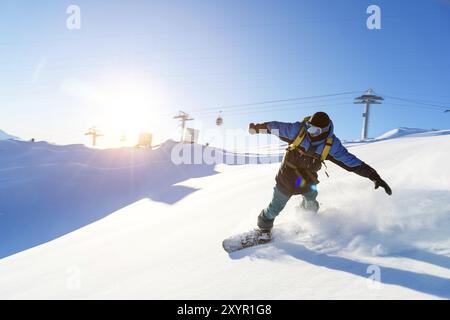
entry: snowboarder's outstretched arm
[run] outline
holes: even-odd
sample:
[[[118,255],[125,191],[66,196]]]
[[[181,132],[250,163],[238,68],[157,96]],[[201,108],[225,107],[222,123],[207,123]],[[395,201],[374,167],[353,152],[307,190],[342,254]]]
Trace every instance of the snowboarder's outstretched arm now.
[[[353,172],[361,176],[365,177],[369,179],[375,183],[375,189],[378,189],[380,187],[384,188],[387,194],[391,196],[392,191],[388,184],[381,178],[377,171],[362,161],[352,154],[345,148],[337,137],[335,136],[333,144],[326,160],[329,160],[348,171]]]
[[[289,143],[293,141],[297,136],[299,134],[300,130],[302,124],[299,122],[289,123],[274,121],[270,121],[272,122],[267,122],[259,124],[250,123],[249,128],[249,132],[252,134],[260,133],[273,134],[277,136],[282,140]]]
[[[392,195],[392,190],[388,185],[379,175],[375,170],[352,154],[345,148],[337,137],[334,137],[334,141],[329,154],[328,154],[327,159],[333,162],[348,171],[353,172],[359,175],[371,179],[375,184],[375,190],[380,187],[384,188],[387,194]],[[300,131],[302,124],[301,122],[288,123],[275,121],[258,124],[251,123],[249,126],[249,132],[252,134],[260,133],[273,134],[277,136],[282,140],[288,143],[294,141]]]

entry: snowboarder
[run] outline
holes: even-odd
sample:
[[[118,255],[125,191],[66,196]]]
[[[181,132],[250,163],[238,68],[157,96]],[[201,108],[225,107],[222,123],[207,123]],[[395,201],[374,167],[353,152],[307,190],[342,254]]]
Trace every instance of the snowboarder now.
[[[258,124],[250,123],[249,128],[250,134],[263,133],[275,134],[282,140],[290,144],[276,178],[276,185],[274,189],[273,197],[267,208],[263,210],[258,217],[256,230],[258,239],[257,243],[270,242],[274,220],[284,208],[291,196],[301,194],[303,198],[301,205],[303,209],[317,212],[319,209],[317,186],[319,182],[317,173],[326,159],[333,162],[346,170],[367,178],[373,181],[377,190],[381,186],[389,196],[393,191],[375,170],[352,154],[345,148],[334,134],[333,123],[325,112],[317,112],[311,117],[307,117],[302,122],[286,123],[274,121]]]

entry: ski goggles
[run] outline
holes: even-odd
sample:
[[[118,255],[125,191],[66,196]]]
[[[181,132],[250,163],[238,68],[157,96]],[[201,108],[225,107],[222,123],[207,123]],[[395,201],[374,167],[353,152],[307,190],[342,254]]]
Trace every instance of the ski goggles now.
[[[331,123],[326,127],[325,128],[321,128],[313,125],[309,122],[306,123],[307,128],[307,132],[311,135],[309,136],[315,137],[320,135],[330,130],[331,124]]]

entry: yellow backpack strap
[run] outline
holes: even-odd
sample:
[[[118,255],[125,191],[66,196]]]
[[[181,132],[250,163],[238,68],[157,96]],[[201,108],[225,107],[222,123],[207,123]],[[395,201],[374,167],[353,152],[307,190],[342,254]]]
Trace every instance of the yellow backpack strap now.
[[[306,135],[306,131],[305,127],[302,127],[302,128],[299,133],[299,134],[296,138],[289,146],[289,150],[293,150],[297,148],[301,143],[304,139]]]
[[[298,135],[294,141],[290,144],[288,149],[290,150],[294,150],[296,148],[301,144],[304,139],[306,135],[306,122],[310,120],[311,117],[305,117],[302,123],[303,124],[301,129]]]
[[[333,137],[329,137],[331,138],[327,138],[324,148],[322,152],[321,159],[321,161],[325,161],[329,153],[333,143],[334,139]]]

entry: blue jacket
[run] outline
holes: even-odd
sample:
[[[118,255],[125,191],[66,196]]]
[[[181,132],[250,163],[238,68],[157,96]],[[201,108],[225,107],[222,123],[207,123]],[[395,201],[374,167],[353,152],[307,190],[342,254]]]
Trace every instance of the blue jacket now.
[[[327,160],[330,160],[334,162],[338,162],[346,168],[350,167],[351,168],[359,166],[364,163],[354,155],[349,152],[342,144],[340,140],[334,135],[334,127],[331,123],[331,128],[327,137],[321,140],[312,142],[307,134],[300,146],[305,150],[310,149],[310,146],[317,146],[316,153],[320,156],[325,146],[325,142],[328,137],[334,137],[333,143],[328,156]],[[304,124],[300,122],[288,123],[273,121],[265,124],[272,134],[278,132],[278,136],[284,141],[291,142],[297,137],[301,129]]]
[[[305,153],[314,155],[319,159],[326,143],[327,138],[333,137],[333,143],[326,159],[349,171],[370,179],[375,180],[379,177],[378,173],[372,168],[347,150],[340,141],[334,134],[333,122],[327,136],[322,137],[317,141],[312,141],[307,133],[299,147],[302,152],[287,152],[285,159],[276,178],[277,186],[286,194],[297,194],[309,192],[317,182],[317,171],[321,170],[321,165],[320,161],[314,161],[314,157],[304,156]],[[285,142],[292,143],[298,135],[301,129],[305,124],[301,122],[288,123],[274,121],[265,123],[268,132],[276,135]],[[296,166],[299,170],[295,170],[286,166],[286,161]],[[299,180],[304,179],[303,183],[299,184]],[[299,171],[303,173],[299,176]]]

